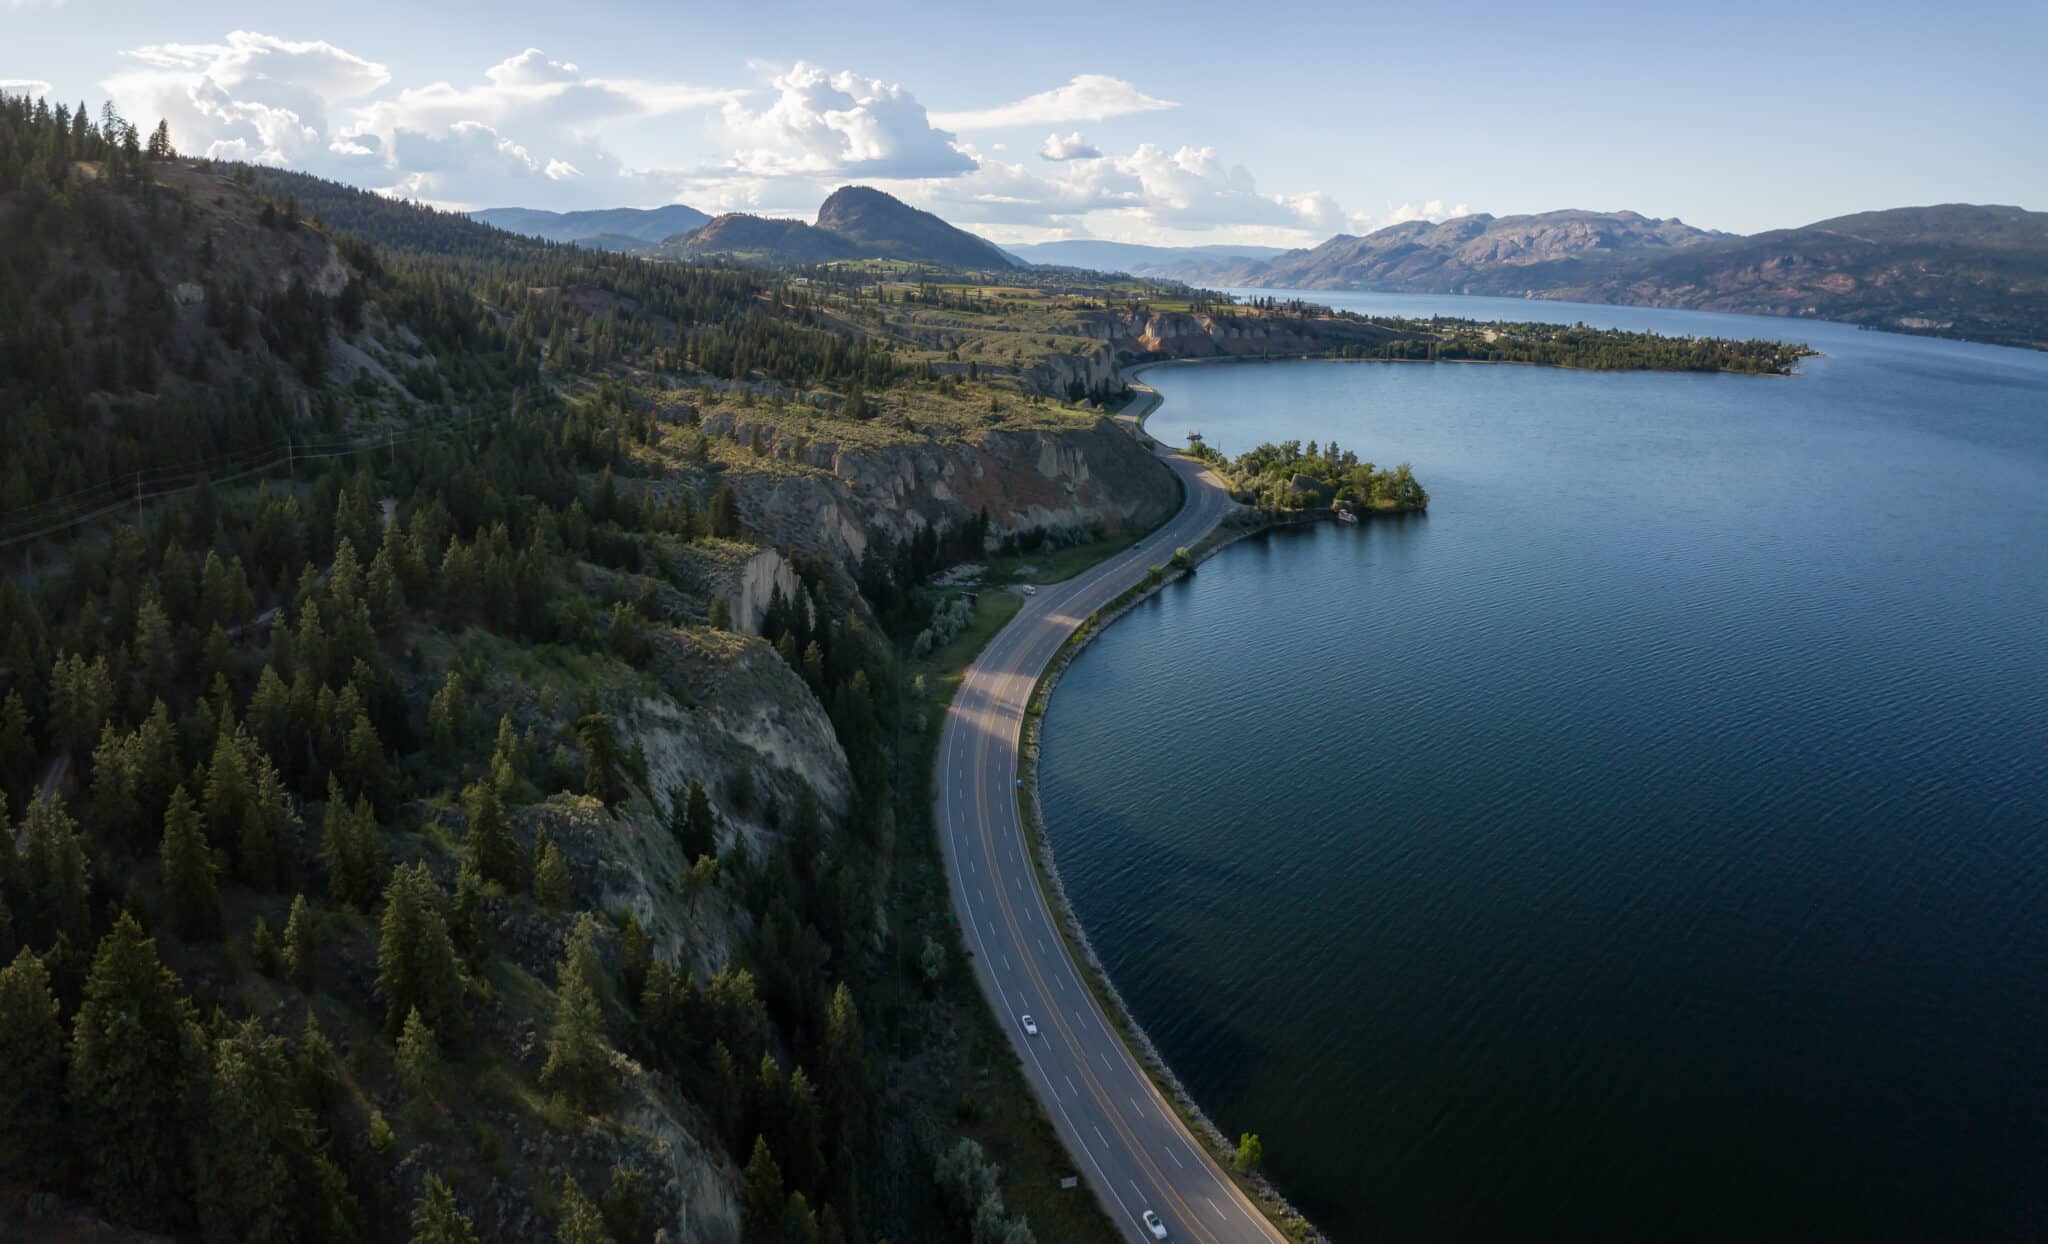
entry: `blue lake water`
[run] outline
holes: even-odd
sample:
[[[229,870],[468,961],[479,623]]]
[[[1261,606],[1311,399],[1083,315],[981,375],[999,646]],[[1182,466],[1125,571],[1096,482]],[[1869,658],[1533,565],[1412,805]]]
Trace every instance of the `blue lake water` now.
[[[1433,495],[1428,516],[1260,537],[1229,549],[1119,622],[1079,657],[1051,700],[1042,784],[1050,834],[1070,893],[1116,984],[1197,1098],[1227,1132],[1260,1131],[1274,1180],[1336,1238],[2014,1238],[2048,1234],[2048,356],[1808,322],[1499,300],[1312,294],[1366,311],[1572,320],[1662,332],[1803,339],[1824,352],[1791,378],[1589,373],[1504,366],[1298,363],[1168,368],[1147,375],[1167,399],[1152,428],[1170,441],[1193,429],[1233,455],[1266,439],[1336,440],[1381,465],[1409,461]]]

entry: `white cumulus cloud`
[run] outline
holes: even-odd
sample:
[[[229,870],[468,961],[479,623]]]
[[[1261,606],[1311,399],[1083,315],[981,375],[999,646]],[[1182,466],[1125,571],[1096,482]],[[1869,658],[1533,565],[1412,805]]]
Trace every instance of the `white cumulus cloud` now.
[[[975,161],[958,149],[952,134],[933,125],[923,105],[904,87],[843,70],[833,73],[800,61],[770,82],[777,98],[771,106],[755,112],[736,100],[725,104],[723,122],[733,146],[730,171],[756,178],[789,177],[929,178],[956,175],[973,170]]]
[[[933,114],[932,123],[956,131],[995,129],[1017,126],[1101,121],[1114,117],[1174,108],[1178,103],[1148,96],[1128,81],[1101,74],[1079,74],[1066,84],[994,108]]]
[[[0,78],[0,93],[17,96],[25,96],[31,99],[49,97],[54,91],[53,84],[45,80],[13,78]]]
[[[1049,134],[1037,153],[1045,160],[1059,162],[1078,159],[1094,159],[1103,156],[1101,150],[1087,142],[1081,132],[1075,131],[1066,135],[1056,133]],[[996,150],[1002,150],[1003,146],[998,144]]]
[[[741,95],[739,91],[680,82],[604,78],[530,48],[484,68],[478,80],[462,87],[445,81],[406,87],[386,96],[392,77],[384,66],[323,41],[298,42],[241,30],[217,44],[162,43],[137,47],[123,54],[137,65],[104,82],[119,108],[130,117],[165,117],[180,148],[209,156],[279,164],[456,207],[545,199],[550,207],[609,206],[669,197],[675,175],[628,169],[604,145],[599,132],[608,124],[714,108]]]

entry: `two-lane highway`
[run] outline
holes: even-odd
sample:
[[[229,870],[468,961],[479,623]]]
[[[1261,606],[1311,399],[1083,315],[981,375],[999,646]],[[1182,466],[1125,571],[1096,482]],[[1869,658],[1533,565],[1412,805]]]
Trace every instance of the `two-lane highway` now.
[[[935,801],[954,905],[981,987],[1012,1037],[1029,1080],[1079,1168],[1123,1235],[1149,1241],[1144,1214],[1156,1213],[1175,1240],[1213,1244],[1281,1240],[1281,1236],[1211,1158],[1142,1072],[1076,972],[1031,865],[1017,808],[1018,750],[1025,710],[1037,680],[1064,641],[1089,615],[1214,528],[1232,504],[1220,481],[1191,458],[1161,455],[1187,484],[1185,505],[1164,526],[1127,551],[1063,583],[1041,587],[968,669],[950,707],[941,739]],[[1025,1032],[1024,1015],[1034,1018],[1037,1035]]]

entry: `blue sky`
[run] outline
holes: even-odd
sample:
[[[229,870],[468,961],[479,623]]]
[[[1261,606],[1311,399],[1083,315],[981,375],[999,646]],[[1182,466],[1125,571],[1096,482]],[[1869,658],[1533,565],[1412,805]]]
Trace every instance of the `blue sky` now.
[[[239,3],[0,0],[0,83],[95,103],[109,94],[138,121],[167,117],[182,150],[267,160],[446,205],[572,208],[687,202],[704,209],[807,215],[836,184],[873,183],[1006,243],[1088,235],[1126,241],[1307,243],[1418,216],[1621,207],[1745,233],[1853,211],[1947,200],[2048,206],[2048,4],[1736,5],[1073,4],[498,3],[487,7],[370,0],[320,8]]]

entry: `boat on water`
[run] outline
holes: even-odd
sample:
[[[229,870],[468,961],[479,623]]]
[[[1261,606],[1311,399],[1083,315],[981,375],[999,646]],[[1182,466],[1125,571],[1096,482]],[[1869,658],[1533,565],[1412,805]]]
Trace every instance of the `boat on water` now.
[[[1338,522],[1350,524],[1356,524],[1359,520],[1355,512],[1347,507],[1338,507],[1335,512]]]

